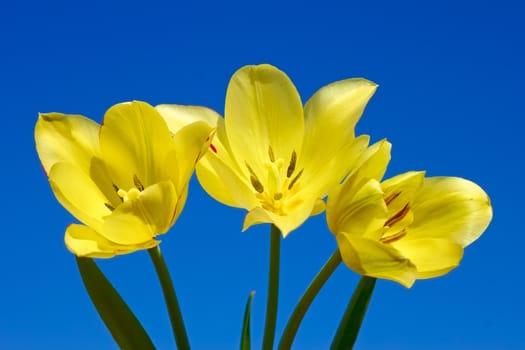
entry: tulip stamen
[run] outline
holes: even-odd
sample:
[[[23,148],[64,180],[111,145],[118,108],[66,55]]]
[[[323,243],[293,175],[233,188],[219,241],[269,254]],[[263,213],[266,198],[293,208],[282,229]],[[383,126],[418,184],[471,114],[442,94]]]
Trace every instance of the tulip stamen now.
[[[272,163],[276,162],[275,161],[275,156],[273,150],[271,146],[269,146],[268,151],[269,157]]]
[[[396,223],[400,221],[406,216],[410,209],[410,207],[408,203],[404,206],[404,207],[388,220],[387,221],[384,226],[387,227],[391,227]]]
[[[294,171],[295,170],[297,157],[295,150],[292,152],[291,159],[289,165],[287,169],[287,177],[290,178]]]
[[[389,236],[380,238],[380,242],[386,244],[394,242],[400,239],[406,235],[407,234],[406,229],[404,229],[394,234],[390,235]]]
[[[395,193],[391,195],[386,198],[385,199],[385,203],[387,206],[398,197],[401,193],[402,192],[399,192]]]
[[[141,192],[144,190],[144,186],[143,185],[136,174],[134,174],[133,179],[134,184],[137,189]]]
[[[252,167],[245,161],[245,165],[249,173],[248,175],[252,188],[256,191],[255,196],[259,201],[262,208],[278,215],[286,215],[287,209],[293,206],[297,203],[290,199],[296,191],[291,191],[304,172],[304,168],[295,174],[297,163],[297,155],[296,151],[292,151],[289,164],[287,165],[285,160],[275,153],[273,148],[270,144],[268,147],[268,159],[262,163],[265,176],[261,177],[265,182],[261,181]]]
[[[264,191],[264,187],[260,181],[257,177],[255,173],[251,167],[246,163],[245,165],[250,173],[250,181],[254,189],[259,193],[263,193]]]
[[[113,188],[117,194],[121,201],[122,203],[124,200],[125,199],[121,196],[119,194],[120,188],[119,190],[118,186],[113,183],[112,184]]]
[[[303,173],[304,169],[301,169],[299,172],[292,180],[289,184],[288,186],[288,190],[291,190],[295,183],[296,183]]]

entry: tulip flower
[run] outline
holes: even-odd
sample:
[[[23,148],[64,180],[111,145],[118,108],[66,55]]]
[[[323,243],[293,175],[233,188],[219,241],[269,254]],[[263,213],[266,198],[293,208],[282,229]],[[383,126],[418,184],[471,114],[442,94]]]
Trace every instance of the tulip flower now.
[[[243,230],[255,224],[264,223],[273,223],[285,236],[304,222],[308,217],[324,210],[323,198],[333,186],[340,182],[349,171],[361,153],[368,145],[368,136],[355,137],[354,128],[376,88],[376,84],[364,79],[348,79],[330,84],[317,91],[303,107],[299,94],[287,75],[273,66],[272,65],[246,66],[238,70],[231,79],[227,90],[225,106],[225,116],[216,120],[217,132],[211,146],[212,150],[203,157],[196,169],[199,181],[208,194],[223,204],[248,210],[244,221]]]
[[[179,216],[186,200],[188,184],[196,162],[200,156],[212,129],[203,122],[193,123],[182,128],[175,134],[170,133],[165,121],[153,107],[143,102],[130,102],[115,105],[106,112],[102,126],[82,116],[57,113],[40,114],[35,129],[36,148],[44,169],[56,198],[81,224],[72,224],[66,229],[65,242],[68,249],[77,256],[105,258],[153,247],[158,245],[157,235],[167,232]]]
[[[462,258],[464,248],[477,239],[486,229],[492,218],[492,210],[489,197],[478,185],[466,179],[455,177],[425,177],[425,171],[411,171],[380,182],[390,158],[390,143],[381,141],[368,149],[359,163],[359,167],[329,194],[326,211],[328,224],[331,231],[335,234],[343,262],[351,269],[360,274],[367,276],[392,280],[409,287],[418,279],[432,278],[446,274],[457,266]]]

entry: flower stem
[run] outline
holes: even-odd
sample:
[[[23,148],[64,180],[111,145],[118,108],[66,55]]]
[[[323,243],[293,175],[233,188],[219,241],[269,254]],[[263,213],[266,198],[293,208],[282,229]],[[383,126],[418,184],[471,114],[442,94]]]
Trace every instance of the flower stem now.
[[[190,347],[180,308],[169,272],[166,264],[160,250],[159,246],[147,250],[149,253],[156,270],[163,292],[176,343],[178,349],[183,350],[191,349]]]
[[[280,247],[281,234],[278,228],[273,224],[271,225],[270,240],[270,255],[269,268],[268,291],[265,327],[262,350],[270,350],[273,348],[275,333],[278,301],[279,279]]]
[[[341,256],[338,249],[331,255],[331,256],[312,281],[302,296],[291,315],[285,328],[278,347],[281,350],[290,349],[294,340],[295,336],[303,318],[309,307],[322,287],[339,265],[341,262]]]
[[[360,281],[354,292],[352,297],[341,321],[330,349],[332,350],[347,349],[352,349],[356,340],[361,327],[362,322],[366,313],[376,282],[376,278],[366,276],[362,276]]]

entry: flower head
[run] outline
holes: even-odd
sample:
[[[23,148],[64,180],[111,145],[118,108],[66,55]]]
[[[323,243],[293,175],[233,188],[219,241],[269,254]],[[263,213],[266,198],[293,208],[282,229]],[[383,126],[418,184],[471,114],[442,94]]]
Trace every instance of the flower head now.
[[[234,74],[228,86],[225,105],[225,116],[216,120],[217,132],[212,145],[212,152],[208,152],[197,166],[197,176],[202,186],[213,198],[227,205],[247,209],[243,230],[255,224],[264,223],[273,223],[279,228],[284,236],[302,224],[309,216],[324,211],[324,204],[321,198],[346,175],[368,143],[368,136],[355,137],[354,128],[368,101],[375,91],[377,85],[364,79],[350,79],[336,82],[323,87],[313,95],[303,108],[301,99],[295,87],[286,74],[271,65],[244,66]]]
[[[209,125],[201,122],[188,125],[172,136],[160,114],[151,106],[143,102],[130,102],[115,105],[106,112],[102,126],[82,116],[57,113],[40,114],[35,129],[36,148],[56,198],[71,214],[85,225],[72,224],[66,229],[65,242],[69,250],[78,256],[109,257],[155,246],[159,243],[154,236],[167,232],[179,215],[186,201],[188,182],[211,130]]]
[[[347,266],[362,275],[393,280],[409,287],[418,279],[432,278],[446,274],[458,265],[463,255],[463,249],[474,241],[484,232],[492,218],[492,210],[489,197],[479,186],[468,180],[456,177],[426,177],[424,172],[411,171],[391,178],[380,183],[390,158],[390,143],[381,141],[368,149],[359,163],[358,170],[354,172],[329,194],[326,211],[328,224],[331,230],[336,236],[342,258]]]

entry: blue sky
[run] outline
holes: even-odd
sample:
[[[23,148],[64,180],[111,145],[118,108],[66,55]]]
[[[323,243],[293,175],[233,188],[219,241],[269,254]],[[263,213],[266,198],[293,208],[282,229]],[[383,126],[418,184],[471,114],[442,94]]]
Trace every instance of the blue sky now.
[[[0,311],[0,347],[8,349],[111,349],[116,347],[85,293],[72,255],[63,247],[64,228],[74,220],[55,200],[39,164],[34,147],[33,130],[38,112],[78,113],[100,121],[105,110],[115,103],[136,99],[154,103],[204,104],[222,113],[227,82],[235,70],[246,64],[271,63],[289,74],[304,100],[325,84],[350,77],[365,77],[380,84],[358,126],[358,133],[371,134],[374,141],[386,137],[393,143],[393,157],[387,176],[410,170],[427,170],[429,175],[461,176],[477,182],[491,195],[495,219],[482,237],[466,250],[461,266],[443,278],[416,282],[411,290],[389,281],[378,281],[356,348],[364,349],[490,349],[494,348],[517,349],[525,347],[522,316],[525,312],[522,253],[525,240],[523,228],[524,194],[521,176],[523,165],[523,104],[525,12],[519,1],[395,1],[324,1],[309,5],[301,2],[183,2],[86,1],[6,2],[0,5],[0,86],[4,125],[2,138],[3,248],[0,257],[1,286]],[[244,211],[222,206],[209,198],[196,181],[192,181],[189,199],[180,220],[164,238],[161,247],[170,267],[194,349],[229,349],[237,347],[244,305],[249,292],[255,290],[252,330],[255,348],[261,345],[267,278],[268,226],[259,226],[240,233]],[[173,347],[169,323],[148,253],[140,252],[99,263],[135,312],[160,349]],[[282,242],[281,292],[278,333],[307,284],[337,246],[322,216],[314,217]],[[296,340],[296,349],[326,349],[359,277],[342,265],[320,294],[305,319]]]

